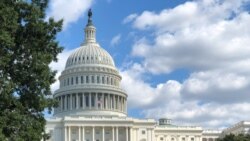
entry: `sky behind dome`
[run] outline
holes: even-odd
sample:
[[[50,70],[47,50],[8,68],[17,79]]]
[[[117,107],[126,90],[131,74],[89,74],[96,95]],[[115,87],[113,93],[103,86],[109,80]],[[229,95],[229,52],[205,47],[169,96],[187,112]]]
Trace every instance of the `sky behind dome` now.
[[[123,78],[121,85],[126,91],[128,95],[128,115],[133,117],[142,118],[152,118],[157,119],[163,117],[171,118],[175,124],[182,125],[197,125],[206,128],[224,128],[242,120],[250,120],[250,25],[250,13],[249,0],[196,0],[192,1],[180,0],[145,0],[129,1],[107,0],[51,0],[47,12],[49,17],[54,17],[56,20],[64,18],[63,32],[59,33],[57,38],[64,51],[59,56],[59,62],[50,64],[52,68],[58,71],[57,78],[64,68],[67,58],[74,49],[80,46],[84,39],[84,28],[87,22],[87,10],[92,7],[93,15],[93,22],[97,30],[97,40],[100,45],[111,54]],[[58,81],[51,86],[53,91],[58,89]]]

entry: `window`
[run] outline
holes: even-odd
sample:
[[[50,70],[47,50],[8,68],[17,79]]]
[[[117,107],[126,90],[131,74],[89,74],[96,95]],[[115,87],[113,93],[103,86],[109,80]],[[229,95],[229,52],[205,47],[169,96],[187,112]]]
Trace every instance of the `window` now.
[[[83,76],[81,76],[81,83],[83,83]]]
[[[102,77],[102,84],[104,84],[104,77]]]
[[[191,138],[191,141],[194,141],[194,138]]]
[[[69,85],[69,77],[67,80],[67,85]]]
[[[76,77],[76,84],[78,84],[78,77]]]
[[[89,83],[89,76],[86,76],[86,83]]]
[[[92,76],[91,79],[92,83],[94,83],[94,76]]]
[[[86,94],[85,99],[86,107],[89,107],[89,96],[87,95]]]
[[[142,130],[142,134],[145,134],[145,130]]]
[[[185,138],[183,136],[182,141],[185,141]]]
[[[71,85],[75,84],[74,83],[73,76],[71,79]]]
[[[100,82],[100,78],[101,77],[97,76],[97,81],[98,85]]]
[[[113,85],[113,79],[111,78],[110,77],[111,81],[111,85]]]
[[[160,139],[162,141],[164,140],[162,136]]]

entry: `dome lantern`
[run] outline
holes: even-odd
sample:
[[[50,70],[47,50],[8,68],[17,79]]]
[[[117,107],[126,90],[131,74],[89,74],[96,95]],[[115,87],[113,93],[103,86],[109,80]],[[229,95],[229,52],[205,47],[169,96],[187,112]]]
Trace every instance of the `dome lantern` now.
[[[88,43],[95,43],[96,41],[96,36],[95,38],[96,33],[96,29],[93,24],[92,19],[92,13],[91,9],[89,9],[88,14],[88,22],[85,28],[85,44]]]

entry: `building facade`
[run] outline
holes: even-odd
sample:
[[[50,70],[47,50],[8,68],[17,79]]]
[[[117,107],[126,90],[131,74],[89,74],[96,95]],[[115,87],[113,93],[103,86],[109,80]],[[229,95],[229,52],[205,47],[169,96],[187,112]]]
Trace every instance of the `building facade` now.
[[[158,122],[153,119],[139,119],[127,117],[127,93],[121,88],[120,83],[122,78],[119,73],[116,67],[113,59],[108,52],[101,47],[95,39],[96,29],[92,22],[92,13],[90,10],[87,16],[89,16],[85,31],[85,42],[69,56],[64,70],[59,78],[60,86],[58,90],[56,90],[53,96],[59,102],[59,106],[54,109],[54,117],[47,119],[46,132],[50,134],[50,141],[213,141],[220,136],[220,132],[212,132],[204,131],[201,127],[195,126],[180,126],[172,125],[170,119],[161,118]]]

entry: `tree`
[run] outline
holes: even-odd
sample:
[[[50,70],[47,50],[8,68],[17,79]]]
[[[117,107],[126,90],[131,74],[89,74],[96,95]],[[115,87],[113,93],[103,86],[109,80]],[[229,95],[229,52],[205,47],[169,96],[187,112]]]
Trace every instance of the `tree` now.
[[[236,135],[230,134],[228,136],[227,134],[224,138],[216,140],[219,141],[250,141],[250,135],[248,134],[245,135],[243,134]]]
[[[1,0],[0,3],[0,140],[3,141],[7,140],[14,141],[40,141],[43,137],[44,129],[46,122],[43,112],[45,108],[50,109],[57,104],[52,98],[48,98],[48,95],[51,95],[50,85],[55,81],[55,73],[57,72],[51,70],[48,65],[53,61],[57,61],[57,55],[62,51],[62,47],[59,47],[58,43],[56,40],[56,34],[61,31],[62,25],[62,21],[57,22],[52,19],[46,20],[45,10],[46,10],[48,4],[48,0]]]

